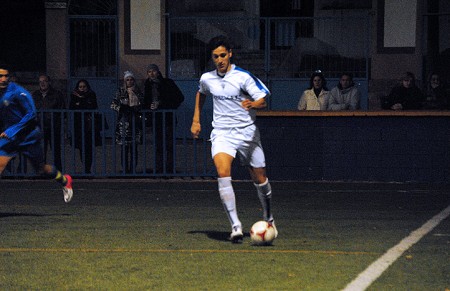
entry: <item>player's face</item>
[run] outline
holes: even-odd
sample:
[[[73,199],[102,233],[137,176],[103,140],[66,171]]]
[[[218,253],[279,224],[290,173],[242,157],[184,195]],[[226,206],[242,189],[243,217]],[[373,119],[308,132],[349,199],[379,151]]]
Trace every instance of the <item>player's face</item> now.
[[[225,47],[221,46],[212,51],[212,60],[213,60],[218,72],[222,74],[224,74],[228,71],[229,71],[231,67],[230,64],[230,60],[232,56],[232,54],[231,50],[227,50]]]
[[[340,83],[343,89],[345,89],[349,87],[351,83],[351,80],[349,76],[345,75],[343,75],[340,80]]]
[[[0,88],[6,88],[8,86],[9,82],[9,71],[4,69],[0,69]]]

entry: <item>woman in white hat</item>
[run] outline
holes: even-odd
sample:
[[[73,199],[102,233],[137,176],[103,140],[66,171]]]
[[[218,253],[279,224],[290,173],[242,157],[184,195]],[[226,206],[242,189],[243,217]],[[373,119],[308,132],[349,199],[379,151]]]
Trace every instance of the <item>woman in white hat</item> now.
[[[122,170],[126,173],[135,173],[138,157],[138,144],[142,144],[142,121],[140,117],[140,111],[142,107],[144,97],[141,91],[136,84],[136,81],[134,75],[131,71],[126,71],[124,74],[124,84],[117,92],[111,103],[111,108],[118,113],[117,117],[118,119],[115,131],[115,140],[117,144],[122,146],[121,153],[121,160]]]

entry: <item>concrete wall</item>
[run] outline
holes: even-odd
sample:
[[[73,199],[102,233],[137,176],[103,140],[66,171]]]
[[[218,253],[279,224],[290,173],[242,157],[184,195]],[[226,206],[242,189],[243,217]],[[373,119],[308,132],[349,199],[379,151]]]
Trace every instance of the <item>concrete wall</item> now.
[[[261,131],[262,141],[266,156],[268,177],[273,180],[328,181],[367,181],[404,182],[408,181],[450,183],[450,152],[449,148],[450,136],[450,113],[445,113],[441,116],[427,116],[426,112],[412,113],[398,113],[384,111],[367,113],[358,112],[359,116],[351,116],[351,113],[342,114],[320,113],[293,113],[289,116],[258,116],[257,123]],[[248,178],[247,170],[235,164],[233,179]]]

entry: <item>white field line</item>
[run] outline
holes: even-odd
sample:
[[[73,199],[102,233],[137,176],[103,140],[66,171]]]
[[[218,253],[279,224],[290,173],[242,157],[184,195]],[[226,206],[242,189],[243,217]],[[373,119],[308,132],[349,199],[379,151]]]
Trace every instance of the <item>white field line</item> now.
[[[401,241],[395,246],[390,249],[382,256],[362,272],[350,283],[342,290],[346,291],[360,291],[364,290],[368,287],[392,264],[407,250],[437,226],[442,221],[450,215],[450,204],[449,206],[433,217],[423,225]]]

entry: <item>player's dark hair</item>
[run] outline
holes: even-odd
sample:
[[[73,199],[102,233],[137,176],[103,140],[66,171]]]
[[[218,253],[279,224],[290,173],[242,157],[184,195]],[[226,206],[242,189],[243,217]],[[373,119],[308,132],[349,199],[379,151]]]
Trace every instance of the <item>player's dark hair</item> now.
[[[225,47],[229,52],[232,48],[232,45],[230,39],[227,37],[223,35],[220,35],[213,38],[209,41],[208,47],[210,51],[212,51],[221,46]]]
[[[11,71],[11,69],[10,65],[7,64],[7,63],[0,61],[0,69],[2,69],[6,70]]]

